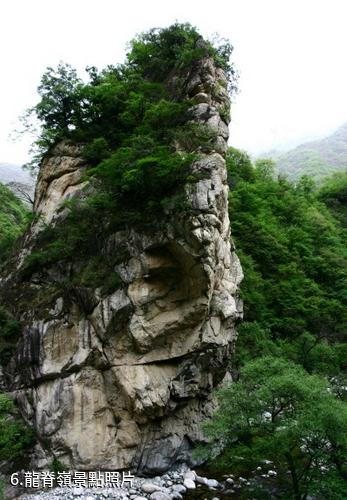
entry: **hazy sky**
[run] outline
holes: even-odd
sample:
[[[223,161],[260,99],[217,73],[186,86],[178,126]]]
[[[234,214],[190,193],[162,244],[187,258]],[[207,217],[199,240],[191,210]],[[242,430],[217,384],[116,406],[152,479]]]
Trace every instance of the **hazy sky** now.
[[[13,143],[7,137],[16,126],[18,116],[37,101],[36,89],[42,74],[47,66],[56,66],[60,60],[68,62],[83,72],[86,65],[94,65],[100,68],[124,60],[126,44],[135,34],[156,26],[166,26],[175,21],[189,22],[197,27],[205,37],[216,33],[231,40],[234,47],[233,59],[240,74],[240,92],[232,106],[231,144],[254,153],[285,146],[291,146],[310,138],[326,135],[347,120],[347,67],[346,60],[347,38],[347,0],[222,0],[205,2],[201,0],[175,0],[171,2],[145,0],[1,0],[0,5],[1,78],[0,83],[0,162],[20,163],[27,161],[29,140]]]

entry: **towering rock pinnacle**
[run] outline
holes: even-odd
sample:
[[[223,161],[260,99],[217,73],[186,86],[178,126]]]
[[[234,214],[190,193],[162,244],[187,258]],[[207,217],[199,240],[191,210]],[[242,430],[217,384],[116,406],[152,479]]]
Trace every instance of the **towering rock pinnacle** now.
[[[225,110],[229,108],[226,77],[210,58],[205,58],[185,76],[185,92],[195,103],[191,115],[196,122],[209,128],[213,138],[213,151],[202,153],[190,168],[199,180],[185,188],[184,197],[191,208],[184,219],[178,210],[168,209],[166,216],[141,229],[137,226],[115,233],[108,238],[103,253],[118,257],[114,269],[123,282],[113,294],[103,296],[100,289],[76,288],[67,296],[42,292],[49,281],[63,280],[65,270],[52,266],[43,279],[39,272],[20,283],[23,253],[28,254],[43,222],[37,222],[24,240],[15,271],[2,278],[2,293],[4,300],[12,300],[11,307],[23,325],[23,332],[15,355],[6,370],[8,388],[15,392],[24,416],[36,429],[39,441],[32,459],[35,467],[46,467],[54,455],[69,468],[96,470],[129,468],[146,474],[167,470],[174,462],[191,461],[191,448],[202,439],[201,425],[215,407],[212,392],[226,377],[235,338],[235,323],[242,313],[237,289],[242,277],[239,261],[231,245],[228,209],[228,189],[224,156],[227,148],[228,130]],[[64,142],[59,144],[43,162],[36,189],[35,210],[47,222],[57,221],[63,200],[82,193],[84,166],[79,154],[79,148]]]

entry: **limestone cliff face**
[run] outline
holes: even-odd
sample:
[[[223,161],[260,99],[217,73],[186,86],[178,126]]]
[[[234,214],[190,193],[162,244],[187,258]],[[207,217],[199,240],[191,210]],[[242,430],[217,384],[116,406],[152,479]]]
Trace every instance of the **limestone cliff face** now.
[[[39,273],[26,282],[20,273],[24,254],[28,254],[43,222],[34,223],[17,256],[16,269],[2,279],[2,294],[23,325],[23,333],[15,355],[5,372],[9,389],[15,392],[23,413],[36,429],[40,443],[32,456],[36,467],[45,466],[56,456],[68,467],[82,469],[113,469],[130,468],[147,474],[167,470],[174,462],[189,461],[192,445],[202,439],[201,422],[210,415],[214,406],[212,391],[228,374],[228,365],[236,336],[235,323],[242,313],[237,289],[242,277],[239,261],[231,244],[227,201],[228,190],[224,157],[229,128],[220,113],[229,106],[225,75],[207,57],[186,76],[185,93],[196,100],[192,110],[193,120],[210,128],[215,134],[213,152],[205,153],[191,167],[200,180],[186,188],[184,196],[192,209],[185,216],[174,210],[142,229],[132,227],[109,236],[103,252],[120,256],[114,268],[123,282],[112,294],[105,296],[97,289],[76,289],[70,297],[42,294],[43,281],[58,279],[70,270],[52,268],[43,278]],[[61,142],[43,163],[36,188],[35,209],[47,223],[58,219],[63,199],[82,194],[84,166],[77,147]],[[31,300],[20,300],[24,292]]]

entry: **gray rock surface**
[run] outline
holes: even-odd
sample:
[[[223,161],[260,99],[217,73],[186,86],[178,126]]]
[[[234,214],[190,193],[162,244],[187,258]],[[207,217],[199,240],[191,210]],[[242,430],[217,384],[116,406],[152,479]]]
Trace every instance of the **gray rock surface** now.
[[[48,468],[54,455],[70,470],[105,470],[130,469],[145,474],[162,473],[176,463],[186,462],[192,464],[191,448],[203,439],[201,425],[216,407],[211,391],[224,381],[236,337],[235,324],[242,314],[242,305],[238,297],[238,287],[243,275],[239,261],[230,241],[230,225],[228,213],[228,188],[224,156],[227,146],[228,129],[220,114],[221,109],[229,106],[226,77],[208,57],[190,71],[186,79],[186,94],[196,102],[191,111],[192,120],[210,129],[215,135],[213,151],[202,152],[190,169],[199,179],[186,187],[183,193],[190,210],[184,212],[168,207],[165,216],[140,229],[131,226],[108,237],[103,250],[104,255],[119,257],[113,271],[123,280],[118,289],[104,297],[98,288],[76,288],[65,294],[52,293],[53,284],[63,282],[70,270],[53,267],[40,271],[25,282],[23,263],[45,223],[56,223],[63,215],[62,203],[69,198],[83,196],[85,166],[80,157],[79,147],[62,141],[44,160],[37,182],[34,208],[39,217],[24,240],[16,261],[2,276],[0,297],[23,324],[23,333],[15,355],[6,371],[8,387],[15,394],[23,415],[35,428],[39,442],[32,456],[32,468]],[[185,487],[195,486],[193,478],[186,478]]]
[[[150,500],[171,500],[172,498],[173,497],[163,492],[157,491],[150,495]]]
[[[161,489],[160,486],[157,485],[152,483],[147,482],[143,484],[142,483],[141,490],[145,493],[150,493],[150,494],[157,491]]]
[[[191,479],[185,479],[183,483],[184,487],[188,490],[192,490],[196,489],[196,487],[195,482]]]

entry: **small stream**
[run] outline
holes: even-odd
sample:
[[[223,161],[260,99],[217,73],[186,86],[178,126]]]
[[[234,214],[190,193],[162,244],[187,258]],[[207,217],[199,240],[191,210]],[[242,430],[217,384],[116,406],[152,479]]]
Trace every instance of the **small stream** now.
[[[209,489],[205,486],[201,485],[197,485],[197,490],[190,490],[184,495],[184,499],[191,500],[211,500],[217,498],[221,500],[228,498],[238,499],[242,498],[239,492],[234,492],[214,491]]]
[[[221,500],[227,498],[239,499],[242,498],[239,489],[235,488],[231,488],[227,485],[227,489],[221,490],[215,489],[211,489],[204,485],[196,483],[196,490],[187,490],[187,492],[184,496],[185,500],[211,500],[217,498]],[[211,467],[204,466],[194,469],[198,476],[216,479],[220,483],[224,485],[227,479],[230,475],[224,473],[224,471],[221,472]]]
[[[243,470],[243,474],[236,474],[235,479],[230,472],[231,471],[221,470],[214,467],[203,466],[194,470],[198,476],[216,479],[223,487],[223,489],[211,489],[206,486],[196,482],[196,490],[188,490],[184,497],[185,500],[209,500],[216,499],[223,500],[227,498],[247,500],[268,500],[277,498],[276,491],[276,482],[275,477],[271,477],[268,473],[272,468],[269,463],[264,465],[255,473],[251,474],[252,477]],[[226,482],[226,480],[231,477],[234,478],[233,484]]]

